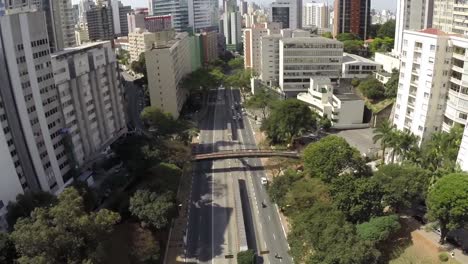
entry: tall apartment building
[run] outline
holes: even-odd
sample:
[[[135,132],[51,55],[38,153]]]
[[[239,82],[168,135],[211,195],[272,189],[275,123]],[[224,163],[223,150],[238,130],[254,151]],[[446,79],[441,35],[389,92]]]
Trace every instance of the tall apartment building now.
[[[361,39],[366,40],[368,37],[368,32],[371,22],[371,17],[370,13],[371,9],[371,0],[335,0],[334,5],[334,22],[333,35],[336,36],[341,33],[352,33],[358,35]]]
[[[468,13],[468,2],[463,0],[434,0],[434,8],[433,23],[433,27],[441,30],[447,32],[451,32],[459,34],[468,35],[468,23],[467,19]]]
[[[85,25],[87,22],[86,16],[86,12],[93,8],[95,6],[95,2],[92,0],[80,0],[78,6],[79,4],[79,23]]]
[[[5,1],[5,9],[10,11],[17,10],[40,10],[45,11],[46,15],[49,44],[52,52],[76,45],[75,38],[73,16],[73,9],[71,0],[13,0],[11,1]]]
[[[119,80],[116,57],[109,41],[91,43],[78,47],[66,49],[61,52],[52,54],[51,59],[55,82],[64,122],[59,125],[63,127],[63,137],[71,143],[72,149],[68,155],[70,164],[79,167],[94,160],[105,148],[127,132],[125,114],[124,114],[122,86]]]
[[[172,26],[173,18],[171,15],[166,15],[162,16],[148,16],[144,18],[145,28],[150,32],[156,32],[165,30],[169,30],[174,27]]]
[[[149,1],[151,13],[150,14],[154,16],[161,16],[172,15],[172,24],[174,28],[177,32],[182,32],[187,29],[189,20],[187,0],[170,0],[172,1],[164,0],[151,0]]]
[[[106,6],[97,6],[86,12],[88,32],[90,41],[103,40],[109,40],[114,38],[114,34],[112,14],[112,9]]]
[[[221,23],[221,31],[224,35],[226,40],[226,47],[228,50],[235,51],[239,50],[241,48],[242,38],[241,25],[242,19],[240,13],[237,9],[236,0],[225,0],[224,5],[224,12],[222,16]]]
[[[206,32],[202,32],[201,35],[202,55],[202,59],[203,63],[207,64],[217,59],[218,57],[218,33],[215,31],[208,31]]]
[[[260,74],[259,76],[261,80],[271,87],[275,87],[279,86],[279,42],[283,37],[286,30],[282,30],[280,34],[269,34],[261,38],[261,59]]]
[[[195,32],[200,32],[203,30],[217,30],[219,25],[219,0],[188,0],[188,18],[189,16],[188,24],[193,30]]]
[[[402,48],[403,34],[404,30],[419,30],[433,27],[432,26],[433,15],[434,7],[434,0],[398,0],[397,3],[396,21],[395,36],[394,48],[393,52],[398,56],[401,52]]]
[[[148,15],[148,9],[146,8],[137,8],[132,12],[127,14],[128,33],[130,33],[135,32],[137,28],[145,28],[145,19]]]
[[[339,41],[322,37],[310,37],[310,32],[293,32],[292,38],[284,38],[279,41],[279,84],[282,94],[286,97],[296,97],[299,92],[306,92],[310,84],[310,78],[315,76],[328,77],[333,83],[340,77],[343,57],[343,44]]]
[[[174,39],[168,41],[162,45],[156,45],[150,50],[145,52],[146,63],[147,67],[150,98],[151,106],[157,107],[161,109],[165,112],[171,113],[177,119],[188,94],[187,90],[180,86],[183,77],[192,71],[190,57],[190,42],[188,33],[184,32],[176,35]]]
[[[70,167],[63,142],[62,129],[64,125],[64,116],[60,110],[59,93],[54,83],[45,13],[41,11],[35,12],[26,12],[0,16],[0,56],[1,60],[0,75],[0,123],[3,127],[0,131],[1,162],[2,174],[0,178],[0,220],[4,220],[3,216],[6,212],[5,208],[9,201],[14,201],[17,194],[30,190],[40,190],[56,192],[64,186],[64,181],[70,178]]]
[[[128,25],[127,14],[129,14],[132,10],[131,6],[124,6],[120,1],[116,0],[112,0],[111,5],[112,13],[113,27],[114,35],[117,36],[127,36],[128,34]]]
[[[268,23],[253,24],[251,28],[247,28],[243,30],[244,50],[244,65],[246,69],[252,69],[254,72],[259,73],[261,72],[261,43],[262,37],[271,34],[279,34],[281,29],[281,23],[270,22]]]
[[[294,29],[298,29],[302,28],[302,0],[277,0],[269,5],[269,18],[271,22],[277,22],[282,23],[282,28],[287,29],[285,28]]]
[[[152,48],[155,42],[162,43],[166,42],[174,38],[175,34],[173,30],[162,31],[158,32],[147,32],[142,29],[140,29],[135,32],[129,33],[128,39],[130,59],[130,62],[138,60],[140,55],[146,51]]]
[[[329,17],[330,11],[326,3],[318,3],[312,2],[314,3],[305,3],[303,7],[303,16],[302,21],[303,27],[315,27],[319,29],[327,29],[329,26]]]

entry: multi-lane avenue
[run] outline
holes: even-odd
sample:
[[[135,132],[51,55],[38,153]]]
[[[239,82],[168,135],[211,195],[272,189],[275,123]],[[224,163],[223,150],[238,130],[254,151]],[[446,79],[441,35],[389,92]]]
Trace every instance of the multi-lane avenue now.
[[[288,254],[288,246],[284,231],[281,225],[276,207],[271,202],[266,193],[266,188],[261,182],[261,178],[266,176],[259,158],[239,158],[234,159],[206,160],[197,162],[193,167],[192,184],[187,229],[186,252],[187,262],[196,263],[235,263],[235,256],[242,246],[253,249],[260,254],[259,260],[265,263],[294,263]],[[254,134],[249,120],[242,113],[240,104],[241,99],[239,90],[222,88],[210,91],[206,115],[200,123],[199,143],[196,150],[202,153],[241,149],[256,149],[256,144]]]

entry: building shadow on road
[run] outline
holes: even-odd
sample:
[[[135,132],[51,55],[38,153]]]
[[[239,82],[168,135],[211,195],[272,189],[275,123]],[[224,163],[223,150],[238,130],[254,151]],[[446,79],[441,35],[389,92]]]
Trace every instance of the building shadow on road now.
[[[247,188],[246,181],[242,179],[239,179],[239,188],[241,201],[244,220],[245,225],[245,229],[247,240],[247,242],[249,249],[253,249],[253,250],[257,251],[257,247],[255,231],[254,227],[253,214],[252,209],[250,205],[248,193]]]

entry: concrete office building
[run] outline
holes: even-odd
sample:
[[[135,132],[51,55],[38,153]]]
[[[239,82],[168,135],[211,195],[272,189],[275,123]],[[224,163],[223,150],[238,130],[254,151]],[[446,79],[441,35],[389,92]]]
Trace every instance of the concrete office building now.
[[[148,9],[146,8],[138,8],[140,9],[136,9],[132,12],[127,14],[128,33],[130,33],[135,32],[137,28],[145,28],[145,19],[148,15]]]
[[[76,42],[78,46],[83,44],[89,42],[89,33],[86,27],[78,27],[75,31],[75,36]]]
[[[242,32],[241,25],[242,19],[240,13],[237,8],[236,1],[234,0],[224,0],[224,12],[222,18],[220,22],[221,28],[221,33],[225,36],[226,49],[232,51],[237,51],[241,48],[242,40]]]
[[[260,74],[259,78],[270,87],[277,87],[279,84],[279,42],[282,37],[285,30],[281,30],[281,34],[269,34],[261,38],[261,61]]]
[[[109,40],[114,38],[114,34],[112,14],[112,9],[106,6],[97,6],[86,12],[88,32],[90,41],[105,40]]]
[[[183,77],[191,72],[190,49],[190,42],[188,33],[184,32],[176,35],[174,39],[168,41],[164,44],[160,45],[156,45],[150,50],[145,52],[146,64],[147,65],[149,89],[151,106],[157,107],[161,109],[165,112],[171,113],[177,119],[181,110],[187,98],[188,94],[187,90],[180,86]]]
[[[165,15],[163,16],[148,16],[144,18],[145,28],[150,32],[156,32],[173,29],[172,28],[174,27],[172,25],[173,19],[171,15]]]
[[[41,11],[25,12],[0,16],[0,56],[1,60],[0,77],[0,120],[3,129],[0,130],[0,140],[2,177],[0,179],[0,226],[5,227],[4,216],[6,212],[5,208],[9,201],[14,201],[17,194],[30,190],[42,190],[56,193],[64,186],[64,182],[71,177],[69,164],[61,130],[64,126],[64,119],[58,99],[59,94],[54,82],[54,76],[51,65],[49,44],[45,13]]]
[[[294,31],[291,38],[283,38],[279,40],[279,86],[284,97],[296,97],[298,93],[307,91],[310,84],[310,79],[316,76],[329,77],[333,83],[340,77],[342,68],[343,52],[343,44],[339,41],[322,37],[310,37],[310,33],[305,31]]]
[[[307,92],[297,94],[297,99],[304,102],[309,105],[310,108],[321,116],[330,119],[333,128],[340,129],[361,128],[367,126],[367,124],[363,124],[365,103],[363,99],[362,99],[353,92],[353,88],[351,84],[347,82],[343,82],[339,84],[332,84],[329,78],[323,77],[314,77],[310,79],[310,86]]]
[[[327,4],[323,3],[318,3],[312,2],[314,3],[305,3],[303,7],[303,14],[302,21],[303,27],[315,27],[319,29],[327,29],[329,26],[329,17],[330,11]]]
[[[268,23],[253,24],[251,28],[247,28],[243,30],[244,60],[244,67],[247,69],[252,69],[254,72],[259,73],[261,72],[261,41],[263,36],[274,34],[279,34],[281,29],[281,23],[270,22]]]
[[[356,78],[361,79],[366,78],[382,69],[382,65],[374,61],[354,54],[345,53],[343,54],[342,73],[341,77],[344,78],[351,79]]]
[[[123,103],[123,89],[118,76],[118,70],[115,53],[109,41],[91,43],[62,51],[51,56],[52,67],[54,72],[55,86],[58,91],[64,122],[60,125],[65,128],[63,135],[71,144],[73,153],[68,155],[70,163],[75,167],[80,167],[91,162],[107,147],[121,136],[127,132]]]
[[[116,0],[112,0],[111,4],[112,14],[113,27],[114,35],[117,36],[127,36],[128,34],[128,25],[127,14],[129,14],[132,10],[131,6],[124,6],[120,1]]]
[[[207,64],[217,59],[218,57],[218,33],[215,31],[209,31],[207,32],[202,32],[201,35],[202,57],[202,59],[203,63]]]
[[[404,30],[419,30],[432,27],[432,23],[434,4],[434,0],[398,0],[397,3],[396,21],[395,36],[394,48],[393,52],[398,56],[401,52],[403,34]]]
[[[219,0],[188,0],[188,18],[189,16],[188,24],[194,32],[200,32],[204,30],[217,30],[219,25]]]
[[[80,0],[78,6],[79,4],[79,23],[85,25],[87,22],[86,16],[86,12],[93,8],[95,6],[95,2],[92,0]]]
[[[282,23],[282,28],[287,29],[285,28],[294,29],[298,29],[302,28],[302,0],[277,0],[269,5],[269,18],[271,22],[277,22]]]
[[[147,32],[142,29],[138,29],[137,31],[129,34],[128,39],[130,59],[130,62],[137,61],[142,53],[152,48],[155,42],[161,44],[170,40],[174,38],[175,32],[172,30],[156,32]]]
[[[13,0],[11,1],[5,1],[5,9],[11,12],[16,12],[13,10],[41,10],[45,12],[46,16],[47,27],[49,43],[52,52],[76,45],[75,38],[73,16],[73,9],[71,1],[72,0]]]
[[[177,32],[182,32],[187,30],[189,21],[188,8],[187,0],[170,0],[172,1],[164,0],[149,0],[150,7],[150,11],[151,9],[150,15],[155,16],[163,16],[172,15],[172,25]]]
[[[371,0],[335,0],[334,5],[334,23],[333,34],[336,38],[336,36],[341,33],[352,33],[358,35],[362,40],[366,40],[368,37],[368,31],[370,27],[371,21]]]
[[[420,31],[405,31],[403,35],[403,41],[401,57],[400,78],[393,122],[398,129],[403,130],[408,130],[417,136],[423,141],[429,138],[432,133],[440,131],[445,118],[444,115],[449,88],[454,84],[453,89],[459,88],[461,84],[461,76],[458,71],[453,72],[456,77],[451,77],[450,71],[452,58],[452,54],[446,50],[454,49],[450,40],[451,37],[443,32],[435,29],[427,29]],[[453,79],[453,84],[448,81]]]

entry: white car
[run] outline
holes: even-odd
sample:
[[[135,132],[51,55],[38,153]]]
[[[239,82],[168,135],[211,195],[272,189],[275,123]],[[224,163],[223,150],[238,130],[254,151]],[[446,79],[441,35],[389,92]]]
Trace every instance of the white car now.
[[[233,120],[236,120],[237,118],[234,114],[233,116]]]
[[[261,184],[263,185],[267,185],[268,183],[268,181],[266,177],[261,177]]]

